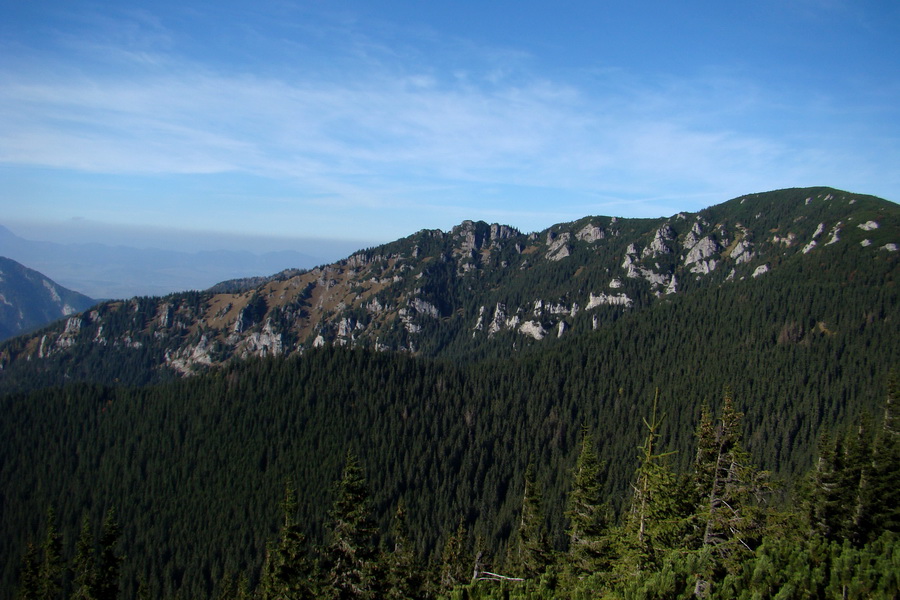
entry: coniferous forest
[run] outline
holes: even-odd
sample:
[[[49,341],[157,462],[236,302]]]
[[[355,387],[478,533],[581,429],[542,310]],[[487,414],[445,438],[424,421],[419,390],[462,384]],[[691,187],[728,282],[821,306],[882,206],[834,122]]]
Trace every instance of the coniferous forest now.
[[[710,231],[739,210],[742,222],[760,221],[755,250],[771,271],[757,278],[758,266],[733,259],[737,238],[719,255],[737,276],[691,272],[681,255],[630,250],[626,232],[639,227],[650,250],[663,224],[627,222],[607,242],[578,240],[565,260],[538,257],[536,236],[515,238],[523,250],[503,246],[477,267],[475,248],[455,263],[457,238],[420,234],[413,250],[369,254],[413,257],[384,277],[367,302],[380,307],[372,335],[393,335],[401,351],[387,350],[384,342],[341,345],[337,332],[330,342],[268,357],[226,356],[224,340],[207,344],[221,360],[183,376],[162,366],[184,349],[178,340],[214,338],[207,321],[188,323],[189,316],[216,314],[212,292],[105,304],[88,316],[0,345],[0,598],[143,598],[896,598],[900,593],[900,431],[897,419],[900,324],[896,208],[875,200],[805,201],[806,190],[772,195],[773,214],[738,200],[703,212]],[[567,290],[554,306],[569,306],[615,279],[635,300],[632,306],[601,305],[560,316],[559,334],[537,341],[513,329],[473,329],[481,305],[529,306],[533,318],[553,290]],[[325,275],[302,288],[298,308],[257,291],[221,330],[261,339],[326,296],[319,289],[340,287]],[[841,218],[843,243],[782,243],[796,222],[822,235],[825,220]],[[680,293],[657,291],[628,257],[644,256],[640,268],[681,278]],[[835,211],[800,220],[797,211],[862,209],[863,228]],[[321,329],[350,330],[350,314],[368,309],[322,307],[342,317]],[[672,218],[673,232],[687,255],[691,220]],[[412,306],[433,307],[437,313],[411,320]],[[358,270],[390,260],[358,260]]]
[[[4,429],[3,529],[9,597],[264,597],[667,597],[895,597],[898,592],[898,486],[900,463],[896,417],[897,381],[892,380],[879,404],[852,417],[852,426],[824,430],[807,458],[790,465],[775,463],[766,446],[751,449],[750,406],[726,386],[691,413],[689,429],[671,427],[684,405],[664,389],[632,402],[616,397],[602,419],[591,413],[590,402],[539,402],[554,381],[553,370],[526,375],[545,360],[506,373],[500,364],[476,369],[350,350],[326,349],[298,359],[248,362],[199,378],[136,390],[83,384],[6,399]]]

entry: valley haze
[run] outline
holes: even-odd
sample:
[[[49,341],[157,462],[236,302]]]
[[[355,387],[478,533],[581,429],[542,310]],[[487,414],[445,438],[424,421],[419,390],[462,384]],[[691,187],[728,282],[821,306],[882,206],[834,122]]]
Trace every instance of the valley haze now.
[[[62,285],[95,298],[130,298],[136,296],[161,296],[180,291],[201,290],[226,280],[248,277],[270,275],[285,269],[306,269],[335,261],[374,243],[361,240],[317,239],[296,239],[158,228],[119,227],[77,220],[66,223],[45,224],[9,222],[0,225],[0,254],[41,272]]]

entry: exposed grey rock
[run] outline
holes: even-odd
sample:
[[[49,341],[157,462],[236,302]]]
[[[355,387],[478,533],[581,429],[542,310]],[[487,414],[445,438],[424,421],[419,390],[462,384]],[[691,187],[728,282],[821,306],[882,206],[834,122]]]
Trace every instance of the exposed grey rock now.
[[[706,223],[698,216],[690,231],[685,236],[683,242],[683,246],[688,249],[693,248],[702,237],[702,227]]]
[[[414,298],[409,301],[409,306],[415,310],[419,314],[426,315],[436,319],[440,317],[440,313],[438,308],[432,304],[419,298]]]
[[[866,221],[868,222],[858,225],[859,228],[865,231],[869,231],[873,230],[878,229],[879,225],[877,222],[873,221]]]
[[[547,334],[546,330],[541,325],[541,324],[535,321],[527,321],[522,323],[518,330],[521,334],[527,335],[537,340],[543,339]]]
[[[842,222],[838,222],[832,229],[830,233],[831,239],[824,245],[830,245],[835,243],[839,241],[840,239],[839,235],[841,231]]]
[[[757,277],[768,272],[769,268],[768,264],[764,264],[757,267],[754,271],[752,275],[752,277],[756,278]]]
[[[501,330],[506,320],[506,305],[498,302],[495,307],[494,313],[490,324],[488,328],[488,334],[493,335]]]
[[[589,223],[576,233],[576,239],[590,243],[593,243],[606,237],[606,233],[601,227],[593,225]]]
[[[551,304],[548,308],[550,314],[555,315],[564,315],[577,314],[577,304],[574,305],[574,309],[566,306],[562,304]]]
[[[899,250],[900,248],[897,243],[889,243],[884,245],[881,249],[890,252],[895,252]]]
[[[355,327],[355,320],[349,317],[344,317],[339,321],[337,335],[340,337],[347,337],[351,336]]]
[[[673,253],[667,243],[675,238],[675,234],[671,227],[666,223],[659,227],[655,233],[654,238],[650,245],[642,251],[642,258],[655,257],[660,255]]]
[[[571,238],[571,232],[564,232],[556,236],[551,232],[549,232],[547,238],[548,249],[546,254],[546,258],[553,261],[557,261],[569,256],[570,255],[570,251],[567,245]]]
[[[737,264],[742,264],[751,261],[753,257],[752,247],[752,243],[745,238],[738,241],[732,249],[730,256],[735,262]]]
[[[612,295],[601,293],[599,295],[595,295],[591,292],[586,306],[586,310],[589,310],[601,305],[614,305],[628,307],[632,305],[633,301],[625,294]]]
[[[689,252],[685,259],[684,264],[686,266],[702,261],[709,258],[720,250],[719,244],[711,237],[707,236],[700,240]]]
[[[55,345],[58,348],[68,348],[75,344],[75,338],[80,332],[84,324],[82,319],[78,316],[67,319],[64,331],[57,339]]]
[[[710,259],[706,260],[702,260],[697,262],[691,267],[690,271],[695,274],[702,275],[708,274],[715,270],[717,266],[718,262],[714,259]]]
[[[210,352],[211,346],[208,337],[204,333],[201,337],[197,344],[174,351],[167,351],[165,355],[165,364],[171,368],[185,375],[190,374],[194,371],[193,367],[196,365],[211,366],[213,363]]]
[[[677,281],[675,275],[673,275],[669,283],[664,292],[667,295],[677,293]]]
[[[380,313],[385,310],[385,306],[381,304],[377,297],[373,297],[365,306],[366,310],[371,313]]]
[[[483,323],[485,310],[485,306],[479,306],[479,311],[477,321],[473,329],[474,333],[483,330]]]
[[[158,307],[157,318],[157,322],[160,327],[165,329],[171,326],[174,311],[171,303],[163,303]]]
[[[522,234],[517,229],[504,225],[492,224],[490,228],[490,238],[492,242],[503,240],[515,237]]]
[[[796,240],[796,234],[789,232],[786,236],[782,237],[775,235],[773,236],[772,241],[774,243],[780,243],[786,246],[790,247]]]

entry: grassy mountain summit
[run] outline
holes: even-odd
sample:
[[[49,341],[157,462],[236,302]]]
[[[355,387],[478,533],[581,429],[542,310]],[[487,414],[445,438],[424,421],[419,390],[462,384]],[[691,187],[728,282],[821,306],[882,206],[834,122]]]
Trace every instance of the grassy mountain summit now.
[[[736,292],[756,280],[793,286],[822,285],[893,285],[900,242],[900,208],[881,199],[824,188],[807,188],[747,195],[701,211],[657,219],[589,217],[526,235],[508,226],[467,221],[447,232],[426,229],[392,243],[360,251],[339,262],[306,271],[291,270],[257,281],[221,285],[205,292],[108,302],[30,338],[19,339],[0,349],[0,361],[7,379],[26,361],[25,371],[59,372],[54,365],[67,363],[67,377],[142,382],[177,373],[190,373],[235,358],[288,355],[326,344],[408,352],[423,356],[465,358],[500,356],[549,340],[603,329],[623,316],[678,298],[723,286]],[[784,330],[788,338],[807,336],[810,324],[798,322]],[[97,366],[115,356],[128,372]],[[822,315],[815,318],[827,328],[835,326]]]

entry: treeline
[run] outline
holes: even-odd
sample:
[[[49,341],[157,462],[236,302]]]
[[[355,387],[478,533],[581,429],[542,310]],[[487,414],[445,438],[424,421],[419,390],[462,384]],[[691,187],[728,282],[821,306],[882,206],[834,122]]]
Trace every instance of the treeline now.
[[[399,501],[388,529],[379,531],[366,479],[355,455],[348,450],[322,538],[316,539],[299,514],[298,490],[288,481],[283,497],[279,531],[266,545],[264,563],[259,571],[230,572],[215,582],[215,599],[486,598],[895,598],[900,592],[900,503],[900,430],[895,407],[899,389],[892,383],[880,424],[861,419],[858,426],[839,435],[823,436],[818,460],[788,502],[773,501],[774,482],[752,462],[742,443],[741,418],[728,391],[716,418],[706,407],[695,430],[696,448],[689,469],[679,472],[671,467],[671,453],[659,445],[659,429],[666,416],[658,414],[656,400],[644,424],[645,431],[624,509],[617,519],[602,488],[603,469],[587,427],[581,432],[577,461],[568,475],[571,483],[565,504],[565,540],[556,545],[549,532],[545,501],[533,464],[528,464],[520,490],[517,516],[508,538],[492,553],[486,540],[472,533],[463,514],[456,524],[445,523],[441,552],[430,559],[418,552],[409,530],[405,502]],[[118,574],[118,557],[113,550],[119,529],[106,518],[95,569],[87,518],[84,522],[69,576],[60,566],[60,544],[50,514],[42,561],[31,546],[24,560],[19,583],[20,598],[115,598],[117,589],[108,584]],[[140,587],[137,597],[149,597],[147,587]]]

